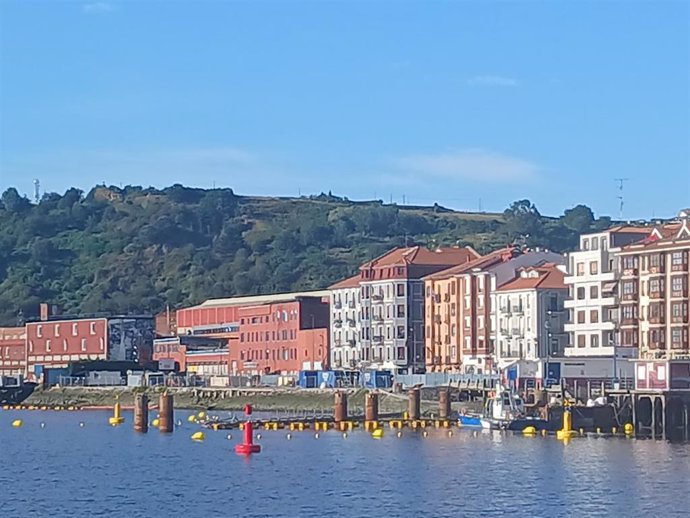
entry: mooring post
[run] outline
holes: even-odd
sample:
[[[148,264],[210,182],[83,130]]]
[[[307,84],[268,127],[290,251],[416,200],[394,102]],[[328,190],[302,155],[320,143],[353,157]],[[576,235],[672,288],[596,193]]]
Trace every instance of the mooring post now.
[[[379,405],[378,397],[378,393],[368,392],[365,398],[365,421],[370,422],[374,422],[378,421]]]
[[[348,402],[347,393],[340,391],[335,391],[334,415],[335,423],[339,423],[343,421],[347,421],[348,417]]]
[[[159,402],[159,411],[160,415],[159,420],[159,430],[164,433],[169,433],[173,432],[174,418],[174,412],[173,395],[166,393],[161,394]]]
[[[408,392],[408,418],[413,421],[420,419],[420,389],[416,388],[412,389]]]
[[[135,399],[134,416],[134,430],[138,432],[145,433],[148,431],[148,404],[149,402],[147,394],[138,394]]]
[[[449,389],[441,389],[439,392],[439,418],[443,420],[448,419],[450,412],[451,407],[450,402],[450,398]]]

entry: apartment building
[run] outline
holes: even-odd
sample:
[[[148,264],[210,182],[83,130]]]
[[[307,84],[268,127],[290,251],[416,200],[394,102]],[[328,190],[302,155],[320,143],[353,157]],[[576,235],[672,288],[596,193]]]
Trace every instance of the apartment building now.
[[[564,257],[553,252],[538,250],[524,252],[519,248],[510,246],[458,266],[447,269],[425,277],[425,311],[426,321],[425,344],[425,357],[427,370],[433,372],[453,372],[484,373],[492,371],[494,366],[492,357],[495,343],[495,314],[492,310],[492,295],[497,287],[515,278],[518,269],[548,263],[561,264]]]
[[[618,283],[621,275],[617,254],[624,246],[643,240],[650,234],[652,228],[646,227],[618,226],[605,231],[580,236],[579,249],[569,254],[567,264],[568,272],[564,280],[570,291],[565,306],[569,311],[569,321],[565,326],[565,330],[568,334],[568,345],[565,350],[565,355],[578,357],[601,356],[628,358],[635,357],[637,353],[636,345],[630,341],[622,343],[618,325],[619,296]]]
[[[690,251],[690,212],[682,211],[677,223],[656,227],[646,239],[621,248],[619,253],[621,269],[620,284],[620,326],[621,346],[625,348],[639,348],[639,358],[654,359],[687,359],[690,355],[689,335],[690,331],[689,317]]]
[[[565,319],[564,304],[568,291],[564,279],[566,269],[564,265],[546,263],[539,266],[532,266],[519,269],[516,278],[498,287],[494,296],[494,305],[497,325],[494,334],[496,363],[499,369],[504,369],[515,362],[523,360],[538,363],[535,370],[536,378],[544,379],[541,370],[541,360],[562,356],[567,340],[564,330]]]
[[[394,249],[379,257],[360,266],[359,275],[332,286],[331,295],[331,335],[337,343],[333,347],[332,360],[343,368],[362,367],[396,369],[415,373],[424,371],[424,295],[422,278],[427,275],[474,259],[479,255],[470,248],[451,247],[432,250],[418,246]],[[359,295],[355,293],[358,285]]]
[[[11,376],[9,375],[25,374],[26,370],[26,329],[23,327],[0,327],[0,376],[4,375]]]
[[[365,359],[364,350],[361,343],[363,311],[361,301],[360,275],[358,274],[333,285],[329,288],[331,292],[330,311],[331,367],[337,369],[345,369],[358,367],[366,359],[371,359],[371,354]]]

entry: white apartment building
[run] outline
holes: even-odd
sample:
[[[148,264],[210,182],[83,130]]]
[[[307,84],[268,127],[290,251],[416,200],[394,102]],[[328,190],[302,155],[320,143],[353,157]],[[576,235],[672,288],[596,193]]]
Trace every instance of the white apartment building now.
[[[364,349],[361,338],[362,332],[362,319],[363,311],[361,301],[361,291],[359,274],[338,283],[330,288],[331,293],[330,298],[330,365],[336,369],[347,369],[360,367],[362,361],[371,357],[369,344]]]
[[[542,265],[520,269],[516,278],[497,288],[494,303],[497,326],[494,331],[495,355],[497,367],[502,370],[518,361],[540,362],[535,367],[535,377],[543,378],[541,361],[554,357],[562,356],[567,340],[564,330],[565,316],[564,305],[568,291],[564,283],[565,266],[550,263]]]
[[[627,226],[620,226],[598,233],[581,235],[579,250],[568,254],[568,272],[564,280],[569,289],[568,300],[564,303],[569,312],[569,321],[565,326],[565,331],[568,335],[568,345],[565,350],[565,355],[577,357],[590,356],[604,356],[625,358],[636,357],[637,349],[633,347],[621,347],[619,327],[619,292],[618,285],[621,270],[616,252],[623,246],[644,239],[652,229]]]

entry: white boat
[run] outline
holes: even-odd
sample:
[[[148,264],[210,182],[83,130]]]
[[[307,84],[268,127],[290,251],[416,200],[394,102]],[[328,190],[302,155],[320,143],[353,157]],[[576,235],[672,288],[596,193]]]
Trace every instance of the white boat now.
[[[524,402],[522,398],[501,386],[499,386],[493,396],[486,400],[484,416],[481,420],[482,428],[487,429],[507,429],[510,423],[518,419],[524,418],[525,414]]]

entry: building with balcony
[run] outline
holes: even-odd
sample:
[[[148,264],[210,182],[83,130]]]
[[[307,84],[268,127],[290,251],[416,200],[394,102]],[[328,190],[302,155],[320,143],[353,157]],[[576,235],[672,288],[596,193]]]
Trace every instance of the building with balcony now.
[[[432,250],[418,246],[394,249],[379,257],[362,265],[357,276],[332,286],[331,302],[339,307],[332,307],[331,336],[341,343],[334,347],[333,357],[336,366],[340,360],[341,368],[360,367],[393,369],[417,373],[424,371],[424,295],[422,278],[429,274],[470,261],[479,255],[470,248],[451,247]],[[359,295],[352,298],[358,282]],[[354,314],[354,323],[347,321]]]
[[[564,303],[569,312],[568,322],[565,326],[565,331],[568,335],[568,345],[565,350],[565,356],[582,357],[613,357],[614,353],[621,358],[635,357],[637,352],[635,343],[622,343],[619,326],[619,303],[624,298],[634,296],[630,293],[621,293],[618,282],[621,276],[621,271],[617,254],[624,246],[640,241],[647,237],[652,229],[648,227],[618,226],[605,231],[580,236],[579,249],[569,254],[567,263],[568,271],[564,280],[569,289],[568,300]]]
[[[0,330],[0,376],[11,376],[19,374],[25,375],[26,369],[26,331],[25,327],[2,327]]]
[[[690,223],[687,213],[682,213],[678,222],[655,228],[646,239],[623,247],[619,252],[621,268],[620,286],[621,290],[620,325],[621,346],[638,348],[642,359],[685,359],[690,357],[689,289]]]
[[[451,372],[484,373],[491,372],[494,368],[492,355],[494,351],[496,323],[495,314],[492,310],[492,295],[497,287],[515,278],[517,271],[521,268],[549,263],[561,264],[564,257],[553,252],[538,250],[524,252],[519,248],[510,246],[458,266],[447,269],[425,277],[425,315],[426,321],[425,344],[425,355],[427,370],[434,372]]]
[[[363,348],[361,343],[362,329],[362,320],[363,312],[361,302],[360,274],[341,281],[330,287],[331,296],[330,305],[330,319],[331,367],[335,369],[353,369],[361,365],[364,359]]]
[[[493,336],[495,347],[494,353],[497,367],[503,369],[522,360],[535,363],[535,378],[543,379],[542,364],[553,357],[562,356],[567,340],[563,327],[566,319],[564,304],[568,290],[564,282],[565,266],[547,263],[539,266],[528,267],[518,270],[516,278],[498,287],[493,297],[496,327]]]

